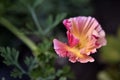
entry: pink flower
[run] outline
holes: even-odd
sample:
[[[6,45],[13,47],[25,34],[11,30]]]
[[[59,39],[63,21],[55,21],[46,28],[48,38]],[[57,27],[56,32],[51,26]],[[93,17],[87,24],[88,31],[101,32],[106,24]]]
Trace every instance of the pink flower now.
[[[104,29],[103,31],[100,25],[95,18],[89,17],[80,16],[78,17],[77,17],[66,19],[63,21],[63,23],[65,26],[67,30],[67,32],[68,44],[60,42],[59,40],[55,39],[53,40],[54,46],[54,48],[57,54],[62,57],[67,57],[70,59],[68,60],[74,63],[77,62],[85,63],[90,62],[94,62],[94,59],[89,55],[96,52],[96,49],[100,48],[101,46],[105,46],[106,44],[105,34]]]

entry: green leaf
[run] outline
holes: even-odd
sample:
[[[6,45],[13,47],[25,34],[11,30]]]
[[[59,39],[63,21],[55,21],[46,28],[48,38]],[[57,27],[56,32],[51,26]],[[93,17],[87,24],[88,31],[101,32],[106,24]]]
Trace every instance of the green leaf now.
[[[66,13],[57,14],[57,16],[55,17],[55,21],[54,22],[52,21],[53,20],[52,16],[50,16],[48,17],[48,23],[50,24],[48,25],[49,27],[48,27],[45,29],[45,32],[43,33],[47,34],[60,23],[61,20],[63,20],[66,17],[67,14]],[[51,21],[50,20],[51,20]],[[53,22],[53,23],[52,22]],[[51,23],[52,23],[52,24]]]
[[[38,6],[40,6],[40,3],[41,5],[44,0],[35,0],[34,4],[33,5],[34,9],[35,8]]]
[[[12,65],[16,63],[17,63],[19,54],[19,52],[13,48],[5,47],[7,48],[1,47],[0,48],[1,55],[4,59],[4,63],[7,65]]]
[[[58,80],[67,80],[67,78],[65,77],[60,77],[60,79]]]
[[[58,77],[62,75],[63,71],[63,69],[62,71],[61,69],[57,71],[56,76],[58,76]]]
[[[24,61],[28,68],[28,72],[31,72],[34,68],[38,67],[38,61],[33,57],[26,57],[25,60],[26,61]]]
[[[5,47],[0,47],[1,56],[4,58],[4,61],[3,61],[6,65],[11,66],[15,66],[15,68],[11,74],[11,76],[16,77],[17,77],[21,78],[21,75],[26,73],[26,71],[24,71],[24,68],[23,70],[18,61],[19,54],[19,50],[18,52],[16,49],[8,47],[4,48]]]
[[[53,16],[51,15],[49,15],[47,21],[48,24],[46,25],[52,25],[53,21]]]
[[[21,71],[15,68],[16,69],[12,69],[14,70],[12,71],[10,76],[14,77],[15,78],[20,77],[18,78],[22,78],[22,74]]]

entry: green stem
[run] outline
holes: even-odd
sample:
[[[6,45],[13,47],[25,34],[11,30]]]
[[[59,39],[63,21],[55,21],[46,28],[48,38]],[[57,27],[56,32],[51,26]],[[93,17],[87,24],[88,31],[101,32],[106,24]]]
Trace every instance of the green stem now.
[[[43,31],[39,23],[39,21],[34,10],[34,8],[32,8],[32,7],[28,5],[27,7],[30,12],[34,22],[40,34],[43,35]]]
[[[24,70],[23,69],[19,64],[15,63],[15,66],[24,74],[28,73]]]
[[[0,18],[0,23],[9,30],[20,39],[31,49],[35,56],[38,54],[38,49],[35,43],[32,41],[26,36],[24,36],[26,35],[21,32],[13,25],[6,19],[4,18]]]

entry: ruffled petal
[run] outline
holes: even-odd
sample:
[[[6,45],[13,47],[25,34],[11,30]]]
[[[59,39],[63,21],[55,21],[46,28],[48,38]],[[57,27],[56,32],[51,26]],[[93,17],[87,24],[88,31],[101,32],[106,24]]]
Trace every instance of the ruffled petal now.
[[[93,33],[94,36],[97,37],[97,41],[96,42],[97,48],[101,48],[99,47],[104,46],[108,43],[107,42],[105,38],[105,33],[102,29],[101,26],[97,26]]]
[[[63,43],[56,39],[53,40],[54,48],[55,50],[58,55],[62,57],[66,57],[68,53],[67,47],[69,47],[64,43]]]
[[[72,26],[71,21],[70,19],[65,19],[64,21],[63,19],[63,24],[64,24],[67,30],[69,30],[71,27]]]
[[[71,56],[70,58],[69,56],[69,61],[73,63],[77,62],[77,57],[75,56]]]
[[[70,47],[74,47],[74,46],[78,45],[79,41],[79,39],[78,39],[72,34],[68,31],[67,32],[68,44],[69,42]]]
[[[107,43],[106,39],[103,37],[104,38],[99,38],[96,43],[96,44],[98,47],[96,48],[99,48],[106,45]]]
[[[82,55],[82,57],[74,56],[76,55],[68,56],[69,57],[69,61],[73,63],[78,62],[85,63],[90,62],[94,62],[94,58],[93,58],[90,56],[84,54],[80,54]]]
[[[84,55],[84,57],[83,58],[79,58],[78,61],[82,63],[93,62],[95,61],[94,58],[93,58],[90,56]]]
[[[85,27],[84,26],[86,19],[86,17],[82,16],[83,17],[77,17],[66,19],[63,21],[64,26],[65,24],[66,29],[72,32],[72,34],[73,32],[75,36],[75,33],[79,33],[83,31],[81,30]]]

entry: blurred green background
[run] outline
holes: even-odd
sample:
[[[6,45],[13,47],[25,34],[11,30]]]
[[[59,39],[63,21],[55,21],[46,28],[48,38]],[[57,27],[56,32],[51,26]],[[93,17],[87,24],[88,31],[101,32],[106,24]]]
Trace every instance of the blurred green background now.
[[[120,1],[110,0],[0,0],[0,80],[120,80],[120,42],[119,44],[120,36],[120,27],[119,29],[120,23],[120,5]],[[70,63],[67,59],[58,57],[54,51],[52,42],[53,38],[58,38],[59,40],[66,41],[66,30],[63,25],[62,22],[63,19],[72,17],[76,17],[77,16],[92,16],[96,18],[101,25],[104,30],[105,30],[107,39],[107,44],[104,48],[99,49],[97,53],[92,56],[97,60],[93,63],[88,63],[84,64],[78,63]]]

